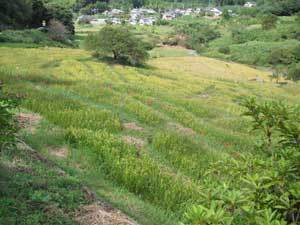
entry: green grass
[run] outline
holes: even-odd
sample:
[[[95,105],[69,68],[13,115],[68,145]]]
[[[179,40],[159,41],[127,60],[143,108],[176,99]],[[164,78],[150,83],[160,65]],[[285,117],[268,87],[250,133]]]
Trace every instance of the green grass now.
[[[23,30],[7,30],[0,32],[0,46],[2,46],[17,47],[15,46],[29,48],[48,46],[57,47],[69,47],[73,44],[68,44],[51,40],[48,36],[47,33],[33,29],[27,29]]]
[[[127,190],[123,187],[108,179],[102,171],[98,170],[91,170],[84,166],[84,163],[79,163],[82,159],[82,155],[77,148],[74,148],[66,142],[64,129],[54,126],[44,119],[43,119],[36,128],[36,132],[31,132],[27,130],[22,130],[19,135],[32,147],[42,153],[45,157],[49,158],[65,169],[65,171],[77,180],[80,181],[81,186],[86,185],[93,188],[93,190],[102,201],[109,202],[112,206],[122,210],[122,211],[142,224],[151,225],[158,225],[162,224],[169,225],[178,223],[178,218],[170,212],[164,210],[142,200]],[[57,148],[61,148],[63,147],[69,149],[68,158],[58,158],[52,155],[50,149]],[[47,177],[44,179],[52,179]],[[81,207],[79,204],[77,208]],[[26,113],[30,113],[27,110]]]
[[[0,187],[0,224],[33,224],[40,225],[61,224],[76,225],[73,214],[77,210],[83,205],[88,203],[84,196],[84,194],[81,190],[82,184],[80,180],[73,175],[66,173],[65,177],[58,173],[59,166],[44,161],[33,152],[23,147],[19,147],[11,150],[2,150],[0,158],[0,178],[1,182]],[[65,166],[63,169],[67,169]]]
[[[197,53],[193,50],[189,50],[184,48],[178,47],[157,47],[150,51],[150,55],[152,58],[169,57],[177,57],[190,56],[197,55]]]
[[[247,66],[196,56],[189,56],[163,57],[149,60],[147,67],[139,68],[110,64],[93,59],[88,52],[77,49],[68,49],[48,48],[32,49],[0,47],[0,78],[6,84],[6,88],[13,92],[26,95],[21,107],[41,115],[51,126],[46,126],[38,133],[25,139],[30,144],[46,154],[46,145],[68,145],[72,152],[66,160],[71,166],[78,165],[84,172],[80,179],[86,180],[98,194],[126,212],[142,224],[176,224],[190,205],[202,202],[209,180],[217,178],[205,174],[206,169],[214,162],[227,159],[238,153],[252,153],[256,155],[252,145],[258,140],[257,134],[249,133],[249,123],[240,117],[242,110],[238,104],[239,99],[244,96],[256,96],[262,100],[282,100],[294,105],[298,102],[299,84],[289,83],[284,87],[270,81],[268,72],[257,70]],[[125,134],[144,140],[145,145],[140,149],[123,141]],[[123,128],[124,122],[134,122],[144,129],[140,131],[130,131]],[[257,77],[263,79],[265,83],[248,81]],[[58,127],[60,131],[50,133],[52,125]]]
[[[218,19],[210,19],[203,17],[182,17],[171,22],[171,26],[167,28],[173,30],[168,33],[172,36],[179,35],[173,31],[177,28],[183,28],[187,31],[191,25],[196,22],[206,24],[211,26],[221,34],[221,36],[205,44],[205,46],[199,49],[199,54],[210,57],[222,59],[228,61],[232,61],[250,65],[264,66],[267,67],[273,66],[271,60],[273,50],[280,49],[288,49],[290,50],[300,45],[299,36],[300,32],[299,25],[295,17],[278,17],[278,21],[275,28],[267,30],[262,29],[261,22],[259,16],[255,17],[239,16],[228,20]],[[225,47],[230,50],[225,54],[219,50]],[[296,58],[295,62],[300,61]],[[183,40],[181,44],[185,44]]]

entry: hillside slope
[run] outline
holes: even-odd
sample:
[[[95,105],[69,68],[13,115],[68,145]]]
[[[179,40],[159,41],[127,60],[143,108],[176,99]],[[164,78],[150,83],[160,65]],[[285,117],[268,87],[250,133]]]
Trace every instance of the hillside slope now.
[[[209,177],[205,173],[210,164],[219,160],[225,160],[239,154],[253,151],[253,143],[257,142],[257,137],[249,132],[247,121],[240,116],[242,111],[238,103],[242,96],[255,96],[261,99],[274,99],[286,101],[292,104],[298,102],[300,93],[299,84],[290,84],[281,86],[270,81],[268,72],[261,71],[247,66],[203,57],[168,57],[149,60],[147,67],[139,68],[110,64],[95,60],[86,51],[73,49],[44,48],[36,49],[6,48],[2,47],[0,51],[0,77],[11,91],[26,95],[22,107],[33,112],[40,114],[51,126],[45,126],[40,132],[27,137],[30,143],[40,146],[42,150],[51,144],[51,138],[44,138],[52,126],[60,127],[61,131],[58,136],[62,143],[68,146],[69,152],[66,161],[79,166],[85,173],[85,177],[100,194],[104,186],[98,184],[97,179],[107,179],[127,193],[132,193],[147,204],[147,210],[128,204],[116,204],[142,224],[172,224],[180,218],[187,207],[200,201],[204,187],[208,182]],[[107,194],[106,198],[111,201],[115,201],[115,196]],[[147,220],[143,219],[147,213],[152,218]]]

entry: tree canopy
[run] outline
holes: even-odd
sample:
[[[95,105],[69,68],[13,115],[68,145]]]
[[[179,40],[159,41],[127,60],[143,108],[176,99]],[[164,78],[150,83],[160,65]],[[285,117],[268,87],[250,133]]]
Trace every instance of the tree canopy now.
[[[73,16],[71,10],[62,6],[52,3],[45,3],[41,0],[9,0],[11,1],[4,0],[0,0],[0,30],[11,28],[36,28],[42,26],[42,21],[46,20],[47,24],[49,21],[54,19],[60,21],[70,31],[68,32],[74,33]]]
[[[144,43],[133,34],[128,28],[120,26],[107,26],[102,29],[96,34],[90,34],[85,41],[85,45],[88,50],[92,50],[103,56],[112,56],[114,60],[127,63],[132,65],[136,65],[144,63],[148,56]]]

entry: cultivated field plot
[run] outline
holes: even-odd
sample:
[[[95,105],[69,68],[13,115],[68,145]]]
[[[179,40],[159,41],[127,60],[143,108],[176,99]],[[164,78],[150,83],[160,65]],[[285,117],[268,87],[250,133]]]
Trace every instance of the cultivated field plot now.
[[[299,103],[300,88],[299,84],[291,83],[280,85],[270,81],[270,73],[242,65],[198,56],[170,57],[151,59],[146,66],[140,68],[110,64],[95,60],[86,51],[73,49],[46,48],[32,49],[10,48],[1,47],[0,52],[0,78],[9,90],[26,96],[22,107],[40,115],[50,123],[63,129],[65,137],[72,148],[72,152],[69,156],[91,170],[99,169],[111,180],[159,208],[181,216],[189,205],[203,201],[206,187],[222,186],[216,177],[206,173],[208,167],[216,161],[236,157],[241,153],[251,152],[257,137],[249,132],[249,122],[241,117],[242,109],[238,103],[243,96],[255,96],[260,99],[285,101],[290,104]],[[223,173],[219,173],[220,182],[226,178],[226,169]]]

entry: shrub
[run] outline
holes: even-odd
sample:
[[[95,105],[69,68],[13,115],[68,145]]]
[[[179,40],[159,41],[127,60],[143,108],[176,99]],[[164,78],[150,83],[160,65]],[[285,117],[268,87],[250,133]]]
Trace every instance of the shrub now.
[[[203,50],[208,43],[213,40],[217,38],[221,35],[219,31],[214,27],[203,23],[198,21],[187,21],[189,22],[184,21],[175,25],[176,31],[181,36],[185,36],[186,38],[186,47],[197,50],[198,52]]]
[[[108,56],[113,56],[114,60],[131,64],[132,65],[136,65],[144,63],[148,57],[148,53],[146,50],[145,45],[140,39],[136,38],[130,30],[125,27],[119,26],[107,26],[102,29],[96,34],[92,34],[87,37],[85,43],[85,47],[89,50],[93,50],[97,52],[101,55]]]
[[[269,56],[269,63],[274,65],[279,64],[290,64],[294,62],[295,62],[296,58],[295,57],[294,52],[292,48],[285,48],[279,47],[281,48],[276,48],[272,50]]]
[[[276,16],[272,14],[268,14],[270,15],[266,15],[262,16],[261,21],[262,27],[264,30],[268,30],[276,27],[277,20],[278,20],[277,16]]]
[[[228,10],[226,9],[225,9],[222,14],[222,18],[225,20],[229,20],[231,17],[231,16]]]
[[[252,124],[253,130],[260,130],[263,134],[263,138],[267,143],[270,147],[275,137],[273,136],[280,136],[277,139],[277,145],[280,144],[281,148],[292,147],[300,148],[300,113],[299,108],[295,107],[290,107],[280,102],[270,102],[258,103],[255,98],[248,98],[240,104],[248,110],[242,115],[248,116],[252,118]],[[298,72],[300,72],[300,67],[298,67]]]
[[[265,135],[267,140],[270,138],[278,142],[273,147],[277,152],[270,157],[269,150],[266,146],[261,146],[260,150],[268,150],[249,154],[239,154],[237,159],[233,157],[226,158],[210,164],[206,171],[206,187],[202,190],[203,194],[200,204],[196,204],[188,209],[184,216],[182,225],[198,225],[202,224],[221,225],[239,224],[272,225],[277,225],[298,224],[300,212],[299,209],[299,164],[300,156],[299,151],[300,145],[300,141],[299,137],[300,133],[300,115],[299,106],[294,107],[288,106],[278,102],[270,102],[258,103],[255,99],[251,98],[241,104],[247,108],[246,114],[253,118],[253,129],[260,129]],[[277,132],[279,132],[278,136],[273,135]]]
[[[218,50],[220,53],[225,54],[230,54],[230,48],[227,46],[222,46],[224,47],[220,47]]]
[[[59,21],[65,26],[69,33],[73,35],[75,32],[74,24],[73,19],[73,15],[71,11],[71,10],[61,6],[53,4],[49,4],[48,3],[47,8],[49,15],[49,19],[47,20],[55,20]]]
[[[300,2],[297,0],[279,0],[281,1],[275,0],[270,0],[266,1],[260,1],[265,3],[262,7],[262,9],[263,11],[272,13],[279,16],[290,16],[295,13],[300,12]]]
[[[62,42],[66,42],[69,33],[65,26],[60,22],[56,20],[51,20],[49,24],[48,33],[49,36],[51,40],[56,41]]]
[[[249,41],[249,36],[247,35],[245,35],[244,28],[240,27],[238,27],[231,30],[231,36],[234,42],[239,44],[244,43],[248,41]]]
[[[293,64],[288,68],[287,78],[286,76],[286,78],[293,81],[299,81],[300,79],[300,63],[295,64],[297,63]]]
[[[156,25],[168,25],[171,23],[169,21],[161,19],[160,19],[156,21]]]
[[[284,67],[278,66],[276,66],[272,68],[273,70],[271,77],[271,80],[274,80],[272,79],[276,80],[276,83],[279,83],[279,80],[286,75],[286,71]]]
[[[15,135],[18,129],[14,116],[13,110],[18,106],[19,102],[18,98],[14,97],[16,96],[11,96],[4,92],[3,89],[2,83],[0,81],[0,152],[6,144],[14,143]]]

